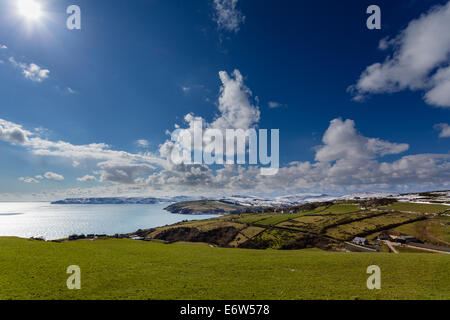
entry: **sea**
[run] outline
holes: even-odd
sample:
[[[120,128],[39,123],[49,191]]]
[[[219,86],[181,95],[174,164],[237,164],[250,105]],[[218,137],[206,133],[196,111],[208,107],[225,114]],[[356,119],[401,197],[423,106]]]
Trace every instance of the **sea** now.
[[[170,203],[137,205],[133,204],[117,204],[107,205],[97,204],[73,205],[69,204],[57,205],[46,202],[0,202],[0,236],[10,236],[26,238],[35,237],[41,237],[47,240],[53,240],[65,238],[73,234],[105,234],[109,235],[129,233],[139,230],[173,224],[185,220],[199,220],[212,218],[217,215],[190,215],[174,214],[164,210]]]

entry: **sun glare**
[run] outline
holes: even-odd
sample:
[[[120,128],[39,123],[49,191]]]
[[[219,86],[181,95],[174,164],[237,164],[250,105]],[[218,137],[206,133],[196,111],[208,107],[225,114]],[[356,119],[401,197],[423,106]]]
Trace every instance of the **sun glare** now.
[[[37,1],[33,0],[18,0],[18,5],[19,13],[27,19],[30,20],[36,20],[40,18],[42,14],[41,6]]]

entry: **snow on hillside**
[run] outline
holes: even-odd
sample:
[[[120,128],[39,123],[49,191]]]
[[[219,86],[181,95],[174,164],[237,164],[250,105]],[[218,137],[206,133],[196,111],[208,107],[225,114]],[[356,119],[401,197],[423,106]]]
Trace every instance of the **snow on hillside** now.
[[[450,191],[436,191],[434,192],[402,194],[383,192],[366,192],[356,193],[340,196],[331,196],[326,194],[314,193],[301,193],[270,198],[245,195],[233,195],[228,197],[214,198],[178,196],[174,197],[163,197],[159,198],[147,197],[124,198],[120,197],[114,198],[84,198],[68,199],[54,202],[54,204],[152,204],[166,202],[176,202],[200,200],[217,200],[250,207],[286,207],[300,205],[313,202],[322,202],[338,200],[359,200],[381,198],[391,198],[407,202],[436,203],[450,204]]]
[[[94,198],[70,198],[58,201],[51,202],[53,204],[155,204],[167,202],[176,202],[193,200],[194,199],[182,196],[176,197],[161,198],[145,197],[116,197]]]
[[[422,195],[417,193],[413,194],[405,194],[401,195],[397,193],[381,192],[363,192],[359,193],[354,193],[341,196],[332,196],[324,194],[310,193],[303,193],[276,197],[274,198],[264,198],[252,196],[238,195],[219,199],[219,200],[246,206],[277,207],[286,207],[304,204],[314,202],[322,202],[338,200],[363,200],[368,199],[391,198],[401,201],[425,201],[430,200],[430,196]],[[433,200],[446,201],[450,202],[450,191],[432,192],[433,196],[440,195]]]
[[[399,193],[376,192],[364,192],[360,193],[355,193],[342,196],[337,199],[344,200],[351,200],[368,199],[389,198],[394,198],[398,197]]]
[[[253,196],[248,196],[236,195],[229,197],[225,197],[218,200],[246,206],[259,207],[285,207],[299,205],[312,202],[316,202],[331,201],[336,199],[336,197],[332,197],[324,194],[304,193],[306,194],[298,194],[283,196],[272,198],[265,198]]]

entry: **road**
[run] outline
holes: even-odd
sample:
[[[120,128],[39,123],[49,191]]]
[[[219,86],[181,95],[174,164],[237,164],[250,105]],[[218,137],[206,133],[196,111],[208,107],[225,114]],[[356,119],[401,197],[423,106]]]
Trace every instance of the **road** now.
[[[421,246],[417,246],[409,244],[407,244],[404,246],[415,249],[420,250],[431,252],[445,254],[450,254],[450,252],[449,251],[445,251],[436,249],[423,247]]]
[[[394,254],[399,254],[399,253],[396,249],[391,241],[389,241],[385,240],[384,242]]]

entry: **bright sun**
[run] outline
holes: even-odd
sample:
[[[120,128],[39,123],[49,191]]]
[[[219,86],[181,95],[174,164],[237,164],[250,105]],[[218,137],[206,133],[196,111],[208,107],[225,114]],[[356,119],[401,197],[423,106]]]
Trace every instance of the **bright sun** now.
[[[18,5],[19,13],[26,18],[30,20],[37,20],[42,14],[41,6],[40,5],[37,1],[33,0],[18,0]]]

